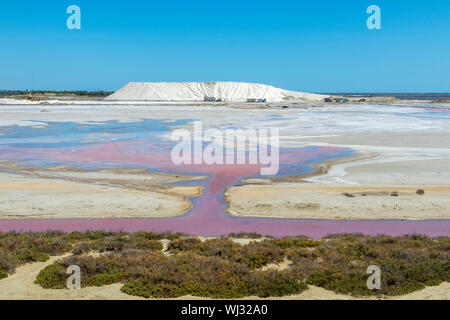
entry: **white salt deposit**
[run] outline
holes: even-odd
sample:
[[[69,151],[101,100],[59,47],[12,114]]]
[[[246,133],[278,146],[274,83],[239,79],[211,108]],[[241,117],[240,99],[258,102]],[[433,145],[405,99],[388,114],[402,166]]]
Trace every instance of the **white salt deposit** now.
[[[247,101],[247,99],[264,99],[268,102],[286,101],[290,100],[310,102],[313,101],[323,101],[324,95],[305,93],[286,90],[267,85],[241,82],[223,82],[219,81],[217,82],[131,82],[113,94],[105,98],[105,100],[151,101],[202,101],[206,97],[212,97],[226,101]]]
[[[1,98],[0,99],[0,105],[22,105],[39,104],[39,101],[32,101],[21,99],[20,99]]]

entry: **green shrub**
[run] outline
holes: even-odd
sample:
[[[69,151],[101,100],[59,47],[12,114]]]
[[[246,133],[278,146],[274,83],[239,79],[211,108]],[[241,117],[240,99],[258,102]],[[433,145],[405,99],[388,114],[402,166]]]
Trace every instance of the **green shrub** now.
[[[321,287],[339,293],[358,295],[369,295],[378,292],[375,290],[369,290],[366,285],[367,275],[365,274],[354,272],[348,273],[344,273],[337,271],[327,270],[322,271],[314,271],[308,279],[307,282],[309,284]]]
[[[89,283],[90,284],[94,286],[101,286],[121,282],[125,275],[125,273],[120,271],[111,274],[110,273],[106,273],[96,274],[91,277]]]
[[[262,235],[258,233],[252,232],[241,232],[237,233],[230,233],[227,237],[235,238],[248,239],[258,239],[262,238]]]
[[[320,243],[321,242],[307,237],[300,236],[298,237],[287,237],[270,240],[273,244],[278,246],[283,249],[292,248],[300,248],[317,247]]]
[[[8,273],[7,270],[1,269],[0,270],[0,279],[2,279],[8,277]]]
[[[247,245],[240,248],[238,257],[234,260],[245,264],[251,269],[261,268],[269,263],[275,262],[279,262],[283,261],[284,257],[284,251],[279,247],[275,245],[269,240],[267,240],[260,242],[252,242]]]
[[[54,289],[61,289],[66,288],[66,282],[68,277],[66,274],[66,269],[62,264],[56,263],[46,267],[40,271],[34,283],[41,285],[40,286],[47,289],[51,288]]]
[[[336,292],[357,295],[397,295],[409,293],[421,289],[426,285],[436,285],[450,278],[448,238],[438,238],[432,239],[422,235],[410,235],[401,237],[379,236],[367,236],[346,234],[329,236],[327,241],[321,243],[317,248],[316,253],[320,262],[315,261],[315,265],[309,269],[308,283],[316,285]],[[366,285],[367,275],[366,270],[369,265],[378,265],[381,270],[381,290],[367,290]],[[305,262],[301,258],[295,261],[298,266]]]
[[[169,245],[169,250],[172,251],[188,251],[197,250],[201,244],[202,243],[200,239],[196,238],[186,238],[182,239],[176,239],[171,241]]]
[[[251,274],[251,281],[252,285],[251,294],[260,297],[280,297],[290,295],[298,294],[307,289],[308,288],[305,282],[303,282],[299,275],[289,271],[280,272],[276,271],[267,271],[263,272],[259,271]]]
[[[137,240],[135,244],[135,246],[137,249],[148,250],[157,251],[161,251],[163,248],[161,241],[157,240]]]
[[[154,297],[155,298],[172,298],[179,297],[184,295],[184,290],[178,286],[173,284],[168,284],[162,283],[156,284],[151,282],[143,281],[129,280],[122,286],[121,291],[127,294],[137,296],[148,298]]]
[[[82,286],[95,286],[123,282],[122,291],[133,295],[164,298],[188,295],[217,298],[236,298],[253,295],[262,297],[298,294],[306,288],[306,283],[344,294],[360,296],[375,295],[401,295],[450,280],[450,239],[446,237],[432,238],[416,234],[399,237],[385,236],[364,236],[360,234],[331,235],[319,241],[305,237],[289,237],[250,242],[246,245],[237,244],[227,237],[206,240],[202,242],[198,238],[148,232],[131,233],[94,231],[85,233],[67,233],[56,232],[34,233],[0,233],[0,279],[12,273],[16,267],[26,262],[45,261],[52,255],[62,254],[73,249],[71,256],[45,268],[39,274],[35,282],[46,288],[65,288],[66,270],[69,265],[77,265],[81,268]],[[381,290],[368,290],[366,284],[368,276],[366,270],[369,265],[378,265],[381,270]],[[260,269],[270,263],[282,261],[286,257],[293,263],[285,270]],[[162,247],[160,239],[171,239],[168,257],[159,251]],[[92,251],[100,252],[100,255],[87,255]]]

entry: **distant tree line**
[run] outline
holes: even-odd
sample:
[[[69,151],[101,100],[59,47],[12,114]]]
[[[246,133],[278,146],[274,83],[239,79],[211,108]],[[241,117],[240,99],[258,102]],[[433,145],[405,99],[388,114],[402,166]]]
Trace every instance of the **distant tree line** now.
[[[53,91],[33,90],[0,90],[0,97],[4,97],[18,95],[26,95],[30,93],[35,94],[47,94],[66,95],[89,96],[107,96],[113,93],[114,92],[109,91],[105,91],[101,90],[97,91]]]

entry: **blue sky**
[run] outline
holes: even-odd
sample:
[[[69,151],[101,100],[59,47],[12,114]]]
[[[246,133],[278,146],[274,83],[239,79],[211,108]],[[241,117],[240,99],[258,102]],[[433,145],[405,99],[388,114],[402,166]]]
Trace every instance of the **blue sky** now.
[[[116,90],[130,81],[205,81],[218,80],[259,82],[293,90],[315,92],[450,92],[450,0],[368,0],[332,0],[310,1],[265,0],[215,1],[211,0],[167,1],[39,0],[23,1],[2,1],[0,5],[0,89],[41,89],[56,90],[93,89]],[[381,9],[382,30],[370,30],[366,27],[367,7],[376,3]],[[73,3],[81,8],[81,30],[68,30],[66,8]]]

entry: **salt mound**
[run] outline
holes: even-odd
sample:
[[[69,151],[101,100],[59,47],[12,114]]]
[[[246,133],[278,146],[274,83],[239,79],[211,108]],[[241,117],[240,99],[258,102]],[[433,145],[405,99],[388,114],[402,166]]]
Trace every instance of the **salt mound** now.
[[[239,82],[219,82],[131,82],[113,94],[105,98],[105,100],[151,101],[203,101],[205,97],[212,97],[226,101],[246,101],[249,99],[266,99],[267,102],[272,102],[292,100],[309,102],[312,101],[323,101],[324,95],[305,93],[285,90],[262,84]]]

